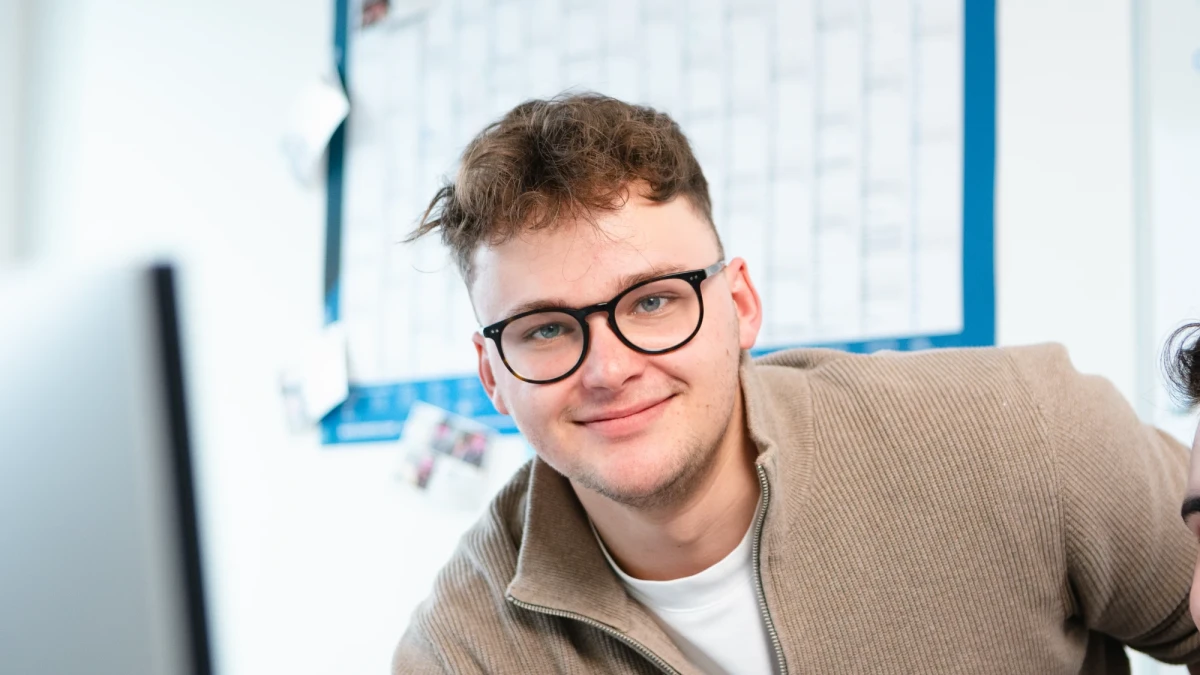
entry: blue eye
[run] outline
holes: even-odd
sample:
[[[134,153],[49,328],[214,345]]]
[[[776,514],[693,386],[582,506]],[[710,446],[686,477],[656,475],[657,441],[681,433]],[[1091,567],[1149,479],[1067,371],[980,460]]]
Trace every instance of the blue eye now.
[[[648,312],[648,313],[660,310],[667,300],[661,296],[650,296],[640,300],[637,304],[638,311]]]
[[[565,326],[560,323],[549,323],[534,328],[525,333],[524,339],[528,341],[551,340],[563,336],[567,331]]]

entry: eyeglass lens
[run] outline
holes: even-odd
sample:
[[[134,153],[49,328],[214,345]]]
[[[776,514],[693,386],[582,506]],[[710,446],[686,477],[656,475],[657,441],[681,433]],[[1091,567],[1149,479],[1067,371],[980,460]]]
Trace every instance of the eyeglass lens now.
[[[621,297],[612,314],[617,331],[628,343],[645,352],[660,352],[678,347],[694,333],[701,319],[701,307],[698,290],[687,281],[680,279],[664,279],[640,286]],[[584,355],[584,331],[577,318],[563,312],[545,311],[521,317],[506,325],[501,336],[501,344],[506,363],[521,378],[538,381],[555,379],[564,375],[576,366]]]

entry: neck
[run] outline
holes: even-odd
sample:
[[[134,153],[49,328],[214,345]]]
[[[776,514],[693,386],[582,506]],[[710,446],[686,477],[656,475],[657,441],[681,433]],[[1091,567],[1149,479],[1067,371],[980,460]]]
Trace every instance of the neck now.
[[[751,524],[760,495],[760,487],[754,465],[756,452],[747,435],[739,392],[730,426],[721,442],[711,467],[697,482],[686,498],[677,503],[652,509],[640,509],[615,502],[596,493],[573,484],[575,491],[614,561],[629,575],[643,580],[670,580],[690,576],[710,567],[728,555],[742,540]]]

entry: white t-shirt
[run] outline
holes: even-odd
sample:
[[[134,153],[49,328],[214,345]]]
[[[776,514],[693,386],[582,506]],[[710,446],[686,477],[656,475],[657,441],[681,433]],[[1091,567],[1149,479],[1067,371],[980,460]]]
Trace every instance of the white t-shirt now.
[[[614,562],[597,533],[596,538],[610,565],[620,577],[631,596],[643,604],[688,659],[705,673],[716,675],[758,675],[777,672],[773,648],[760,610],[754,578],[751,526],[739,545],[722,560],[693,576],[667,581],[646,581],[630,577]]]

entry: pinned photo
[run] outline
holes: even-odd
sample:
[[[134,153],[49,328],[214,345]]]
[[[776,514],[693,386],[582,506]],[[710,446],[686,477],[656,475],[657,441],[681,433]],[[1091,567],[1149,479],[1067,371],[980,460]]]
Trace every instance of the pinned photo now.
[[[424,402],[416,402],[410,410],[401,438],[404,477],[408,482],[423,490],[445,489],[455,493],[462,490],[476,491],[485,478],[485,463],[495,438],[495,431],[478,422]]]
[[[390,7],[390,0],[367,0],[362,4],[361,19],[361,27],[366,28],[379,23],[386,19],[388,15]]]

